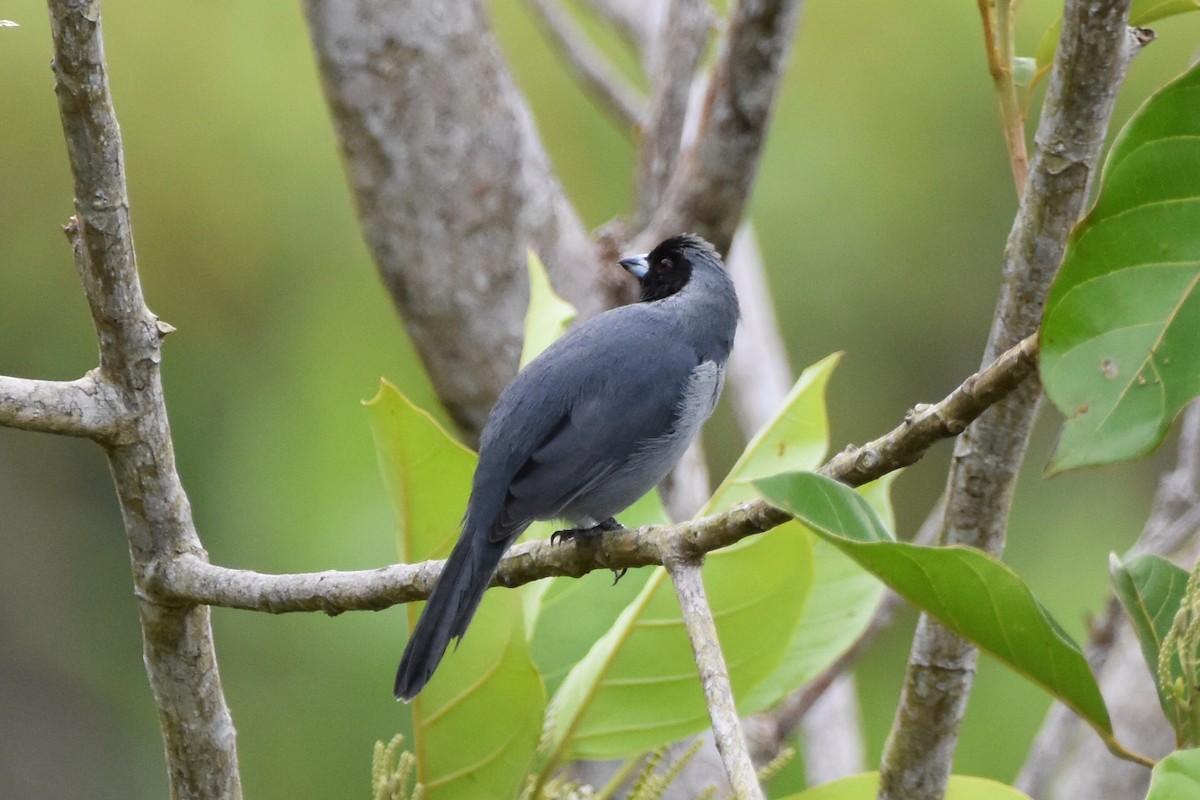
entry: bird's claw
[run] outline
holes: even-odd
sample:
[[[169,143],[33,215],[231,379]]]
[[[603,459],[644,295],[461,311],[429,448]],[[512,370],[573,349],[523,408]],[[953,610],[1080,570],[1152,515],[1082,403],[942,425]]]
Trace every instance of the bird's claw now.
[[[553,533],[550,538],[551,545],[555,545],[564,542],[576,540],[588,540],[599,536],[606,532],[610,532],[625,529],[615,518],[610,517],[591,527],[559,530]]]

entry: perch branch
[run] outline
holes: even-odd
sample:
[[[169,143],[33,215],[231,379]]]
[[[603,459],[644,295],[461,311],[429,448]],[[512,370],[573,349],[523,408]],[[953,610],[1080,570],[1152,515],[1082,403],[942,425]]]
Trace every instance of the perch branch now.
[[[352,610],[379,610],[393,605],[427,598],[445,562],[431,561],[364,571],[271,575],[217,566],[187,554],[161,563],[146,577],[144,588],[163,604],[202,604],[278,613],[313,611],[335,614]],[[502,560],[492,586],[513,587],[552,576],[580,576],[598,569],[613,570],[663,564],[672,554],[695,558],[786,522],[791,517],[760,500],[739,505],[721,514],[668,527],[649,526],[554,545],[543,539],[516,545]],[[857,486],[915,462],[931,445],[960,431],[998,399],[1029,377],[1036,367],[1036,343],[1032,337],[965,382],[940,403],[913,411],[896,429],[868,443],[839,453],[820,470],[823,475]]]
[[[739,800],[762,800],[763,795],[736,709],[728,671],[718,639],[715,622],[707,598],[702,576],[702,559],[686,558],[682,559],[668,558],[665,564],[675,590],[694,655],[711,720],[714,739],[735,797]]]
[[[1034,159],[1006,247],[1002,286],[983,360],[987,362],[1016,341],[1037,331],[1047,291],[1062,257],[1069,232],[1081,214],[1091,178],[1095,172],[1116,95],[1133,51],[1127,33],[1129,0],[1068,0],[1064,8],[1062,33],[1037,135]],[[915,635],[901,699],[881,764],[880,800],[931,800],[944,795],[962,719],[973,680],[978,649],[922,614]],[[939,543],[970,545],[997,556],[1003,550],[1011,496],[1041,398],[1040,383],[1031,380],[1000,402],[957,440],[946,489],[947,504]]]
[[[103,50],[98,0],[49,0],[56,90],[74,183],[76,218],[67,228],[100,345],[100,368],[85,379],[106,385],[93,396],[118,395],[129,416],[118,436],[98,436],[104,441],[128,536],[143,635],[145,666],[157,704],[173,798],[241,798],[241,790],[233,726],[221,688],[213,646],[208,606],[186,605],[165,607],[144,596],[142,577],[153,565],[186,554],[199,559],[206,557],[194,530],[189,505],[176,473],[159,372],[161,340],[168,331],[145,306],[136,266],[125,183],[121,135],[111,101]],[[65,402],[88,392],[77,386],[58,393]],[[92,432],[111,430],[107,421]]]

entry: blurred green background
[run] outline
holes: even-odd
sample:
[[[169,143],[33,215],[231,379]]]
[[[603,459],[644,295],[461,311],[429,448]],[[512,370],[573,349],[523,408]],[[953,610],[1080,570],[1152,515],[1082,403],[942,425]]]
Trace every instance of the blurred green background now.
[[[277,572],[378,566],[395,560],[394,531],[361,401],[384,375],[426,406],[431,395],[359,236],[298,5],[127,1],[105,5],[106,46],[123,134],[139,260],[149,306],[179,330],[167,342],[163,370],[179,466],[205,544],[218,564]],[[830,388],[835,448],[889,430],[914,402],[936,400],[977,367],[999,281],[1000,253],[1016,207],[973,1],[910,4],[821,0],[808,4],[751,205],[796,369],[838,349],[848,353]],[[155,712],[145,679],[124,536],[102,452],[90,443],[0,429],[0,792],[6,797],[158,798],[167,789]],[[247,797],[353,797],[368,792],[371,744],[403,727],[404,710],[389,695],[405,617],[398,609],[376,614],[270,616],[217,609],[214,622],[224,685],[235,717]],[[0,34],[0,374],[57,379],[75,378],[95,364],[95,342],[61,227],[71,212],[71,186],[53,91],[45,8],[27,0],[9,0],[0,14],[21,24]],[[1041,423],[1015,503],[1008,559],[1076,636],[1103,598],[1107,551],[1125,549],[1137,533],[1163,458],[1046,481],[1040,475],[1059,420]],[[517,0],[493,0],[496,26],[561,177],[589,227],[630,208],[632,146],[577,90]],[[1012,780],[1048,703],[1046,696],[985,658],[963,735],[957,771]],[[858,669],[871,759],[877,759],[897,697],[913,618],[910,613]],[[1200,40],[1199,14],[1158,23],[1159,41],[1137,58],[1117,108],[1119,125],[1151,91],[1186,68]],[[949,449],[945,444],[896,483],[901,534],[910,535],[940,491]],[[1023,3],[1018,50],[1029,54],[1058,11],[1050,0]],[[715,472],[734,460],[741,440],[724,412],[708,430]]]

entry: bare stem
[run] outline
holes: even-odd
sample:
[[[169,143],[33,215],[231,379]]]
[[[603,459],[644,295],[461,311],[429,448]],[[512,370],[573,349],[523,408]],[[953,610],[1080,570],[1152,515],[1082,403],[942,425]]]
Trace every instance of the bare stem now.
[[[978,0],[982,20],[988,66],[999,102],[1002,126],[1015,186],[1018,196],[1023,192],[1028,173],[1028,155],[1025,140],[1025,125],[1024,110],[1019,100],[1014,79],[1014,30],[1015,18],[1012,0]]]
[[[714,738],[736,798],[740,800],[762,800],[763,795],[737,713],[727,668],[717,635],[716,628],[702,578],[702,560],[668,558],[665,564],[674,586],[693,651],[711,720]]]

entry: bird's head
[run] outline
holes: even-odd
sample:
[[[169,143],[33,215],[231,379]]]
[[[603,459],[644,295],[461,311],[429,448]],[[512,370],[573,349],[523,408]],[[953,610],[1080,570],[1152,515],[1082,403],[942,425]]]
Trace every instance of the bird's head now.
[[[620,265],[637,278],[641,289],[641,301],[645,302],[663,299],[677,293],[690,282],[696,270],[710,270],[725,271],[720,257],[712,245],[700,237],[690,234],[682,234],[666,239],[647,254],[624,258],[619,261]]]

